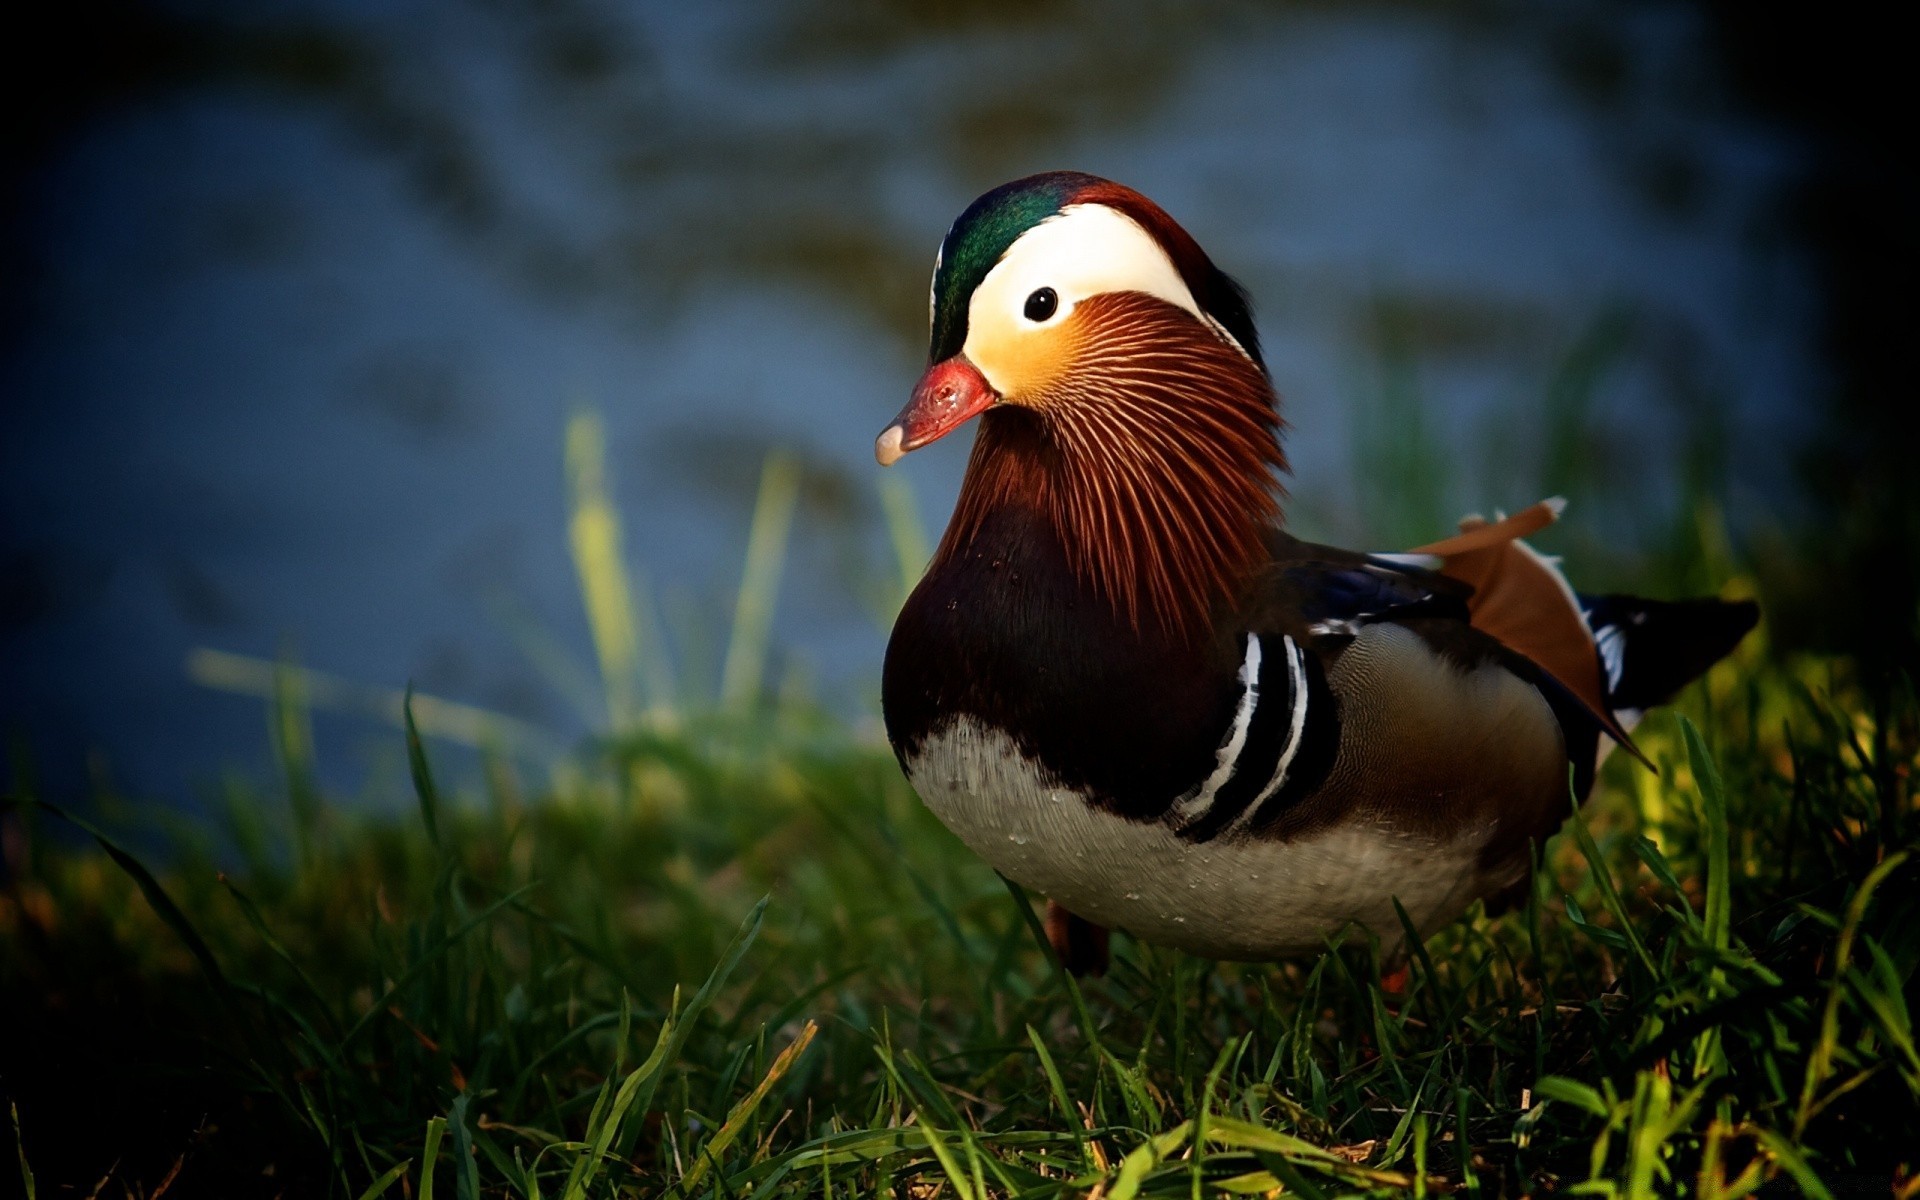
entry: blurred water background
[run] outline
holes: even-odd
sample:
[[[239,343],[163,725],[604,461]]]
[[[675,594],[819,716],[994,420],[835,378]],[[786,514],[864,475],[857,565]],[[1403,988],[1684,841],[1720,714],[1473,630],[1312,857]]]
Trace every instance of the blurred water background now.
[[[892,573],[870,440],[901,404],[925,357],[926,276],[946,225],[978,191],[1028,171],[1070,166],[1123,180],[1159,200],[1251,291],[1291,427],[1292,520],[1309,535],[1388,546],[1444,532],[1455,515],[1567,491],[1589,582],[1611,582],[1703,496],[1741,539],[1783,537],[1812,512],[1796,452],[1834,423],[1829,281],[1802,205],[1822,134],[1743,89],[1722,10],[1690,4],[869,3],[829,0],[730,5],[311,0],[283,5],[135,5],[61,16],[65,29],[15,48],[43,68],[10,138],[0,417],[0,725],[55,798],[98,786],[199,807],[226,771],[267,769],[260,702],[195,683],[186,666],[195,649],[298,662],[363,685],[419,689],[512,716],[568,742],[604,719],[572,683],[594,660],[569,548],[563,446],[571,414],[599,413],[627,551],[654,621],[645,649],[688,691],[714,688],[763,458],[776,448],[798,457],[800,498],[776,610],[772,678],[856,719],[871,716]],[[392,729],[359,716],[320,715],[324,777],[348,791],[404,768]],[[962,437],[896,467],[932,531],[945,520],[966,454]]]

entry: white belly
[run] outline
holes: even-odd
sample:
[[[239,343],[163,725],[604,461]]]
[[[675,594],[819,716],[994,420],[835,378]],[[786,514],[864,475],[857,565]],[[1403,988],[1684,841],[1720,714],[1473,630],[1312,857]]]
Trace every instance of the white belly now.
[[[1321,950],[1326,937],[1353,925],[1367,926],[1379,937],[1383,950],[1397,947],[1404,935],[1392,904],[1396,896],[1423,935],[1456,916],[1484,889],[1475,866],[1483,829],[1446,843],[1377,825],[1346,827],[1282,843],[1241,838],[1197,844],[1179,838],[1165,825],[1131,821],[1097,810],[1071,791],[1052,785],[1039,765],[1024,757],[1007,734],[964,719],[926,741],[910,764],[910,779],[923,801],[956,835],[999,872],[1090,920],[1149,941],[1220,959],[1261,960]]]

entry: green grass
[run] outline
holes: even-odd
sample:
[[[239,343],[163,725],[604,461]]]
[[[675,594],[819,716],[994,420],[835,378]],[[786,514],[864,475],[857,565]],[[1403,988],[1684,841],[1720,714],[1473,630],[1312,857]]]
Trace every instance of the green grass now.
[[[182,842],[159,879],[103,839],[93,854],[56,843],[48,809],[19,808],[0,920],[9,1029],[75,1037],[131,1000],[164,1012],[173,1061],[123,1063],[143,1088],[190,1069],[215,1131],[179,1131],[180,1180],[242,1162],[302,1194],[361,1195],[372,1183],[455,1196],[1001,1194],[1195,1195],[1287,1189],[1313,1194],[1467,1188],[1737,1194],[1779,1174],[1815,1196],[1861,1175],[1886,1183],[1913,1161],[1920,1077],[1909,1010],[1916,953],[1915,816],[1906,773],[1874,752],[1914,729],[1911,702],[1882,721],[1797,688],[1804,675],[1750,664],[1717,676],[1702,738],[1673,718],[1658,718],[1643,742],[1663,770],[1658,781],[1620,762],[1581,823],[1549,845],[1534,904],[1498,921],[1475,916],[1428,940],[1404,998],[1385,996],[1363,949],[1277,966],[1223,966],[1125,942],[1111,976],[1075,988],[1047,960],[1028,909],[923,812],[882,747],[854,742],[836,723],[789,710],[778,720],[717,716],[608,740],[563,776],[531,787],[501,763],[470,796],[443,795],[418,739],[411,742],[419,807],[405,818],[304,811],[296,788],[232,846],[289,844],[308,819],[302,854],[253,856]],[[116,1158],[125,1127],[59,1131],[74,1115],[9,1078],[27,1157],[45,1189],[72,1160]],[[149,1147],[137,1179],[149,1188],[173,1165],[163,1147]]]
[[[721,693],[699,706],[649,670],[642,590],[626,580],[590,425],[569,438],[576,552],[617,731],[531,771],[473,712],[395,708],[414,793],[406,809],[341,805],[315,784],[304,705],[344,686],[288,669],[270,692],[282,787],[234,792],[223,820],[201,827],[80,829],[16,778],[0,830],[0,1087],[12,1105],[27,1193],[577,1197],[1101,1195],[1543,1193],[1744,1195],[1768,1185],[1816,1196],[1906,1188],[1920,1162],[1920,1069],[1911,1014],[1920,944],[1919,815],[1912,790],[1920,717],[1911,689],[1871,697],[1844,664],[1774,658],[1755,640],[1686,699],[1642,728],[1657,777],[1616,756],[1581,818],[1545,847],[1532,903],[1496,921],[1475,912],[1421,946],[1404,996],[1385,995],[1365,945],[1278,965],[1220,965],[1122,940],[1109,977],[1075,984],[1049,960],[1030,901],[988,871],[922,809],[882,743],[794,697],[768,699],[765,619],[794,495],[790,465],[768,465]],[[450,789],[422,732],[491,747],[476,778]],[[889,507],[902,559],[925,550],[898,498]],[[162,844],[151,872],[115,838]]]

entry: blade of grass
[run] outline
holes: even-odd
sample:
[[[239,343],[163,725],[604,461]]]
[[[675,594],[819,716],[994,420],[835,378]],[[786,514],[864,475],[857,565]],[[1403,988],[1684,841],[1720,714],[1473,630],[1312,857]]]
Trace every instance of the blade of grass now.
[[[1532,1091],[1537,1098],[1569,1104],[1602,1120],[1609,1118],[1610,1109],[1598,1090],[1585,1083],[1562,1076],[1546,1076],[1534,1082]]]
[[[1220,1079],[1230,1062],[1235,1062],[1247,1044],[1244,1039],[1229,1037],[1223,1045],[1205,1079],[1199,1101],[1198,1110],[1193,1120],[1194,1143],[1191,1158],[1191,1176],[1192,1200],[1198,1200],[1202,1189],[1203,1173],[1207,1149],[1208,1125]]]
[[[338,1021],[330,1003],[317,984],[279,938],[272,931],[252,899],[225,875],[221,874],[218,879],[242,914],[243,918],[272,953],[286,964],[334,1034],[339,1034]]]
[[[1053,1101],[1059,1109],[1067,1128],[1081,1144],[1083,1156],[1085,1143],[1081,1123],[1074,1109],[1060,1073],[1050,1053],[1035,1027],[1030,1024],[1026,1027],[1030,1042],[1039,1058],[1048,1082]]]
[[[919,515],[913,492],[905,476],[897,473],[885,473],[880,477],[879,492],[882,510],[898,572],[899,588],[894,606],[895,613],[914,589],[932,554],[925,526]]]
[[[1410,949],[1413,959],[1421,966],[1421,975],[1426,985],[1422,991],[1421,1006],[1427,1011],[1428,1019],[1438,1025],[1442,1016],[1436,1009],[1439,980],[1432,960],[1414,924],[1396,895],[1391,899],[1404,933],[1406,947]]]
[[[446,1119],[439,1115],[428,1120],[421,1160],[421,1179],[418,1200],[434,1200],[434,1177],[440,1145],[446,1129]]]
[[[658,1076],[672,1061],[671,1051],[677,1046],[680,1023],[677,1019],[677,992],[675,1003],[659,1033],[652,1054],[623,1080],[618,1092],[610,1094],[605,1084],[600,1090],[586,1128],[584,1147],[577,1156],[562,1195],[562,1200],[581,1200],[602,1166],[630,1111],[647,1112],[647,1103],[636,1103],[643,1088],[651,1095]]]
[[[676,1030],[666,1046],[667,1063],[677,1058],[685,1039],[699,1016],[713,1000],[736,968],[758,935],[771,897],[763,897],[754,907],[742,923],[720,961],[688,1004]],[[640,1101],[640,1112],[648,1111],[659,1076],[657,1072],[648,1081]]]
[[[456,1194],[459,1200],[479,1200],[479,1177],[472,1136],[467,1117],[470,1100],[469,1093],[462,1091],[455,1099],[450,1110],[448,1123],[453,1133],[453,1152],[455,1159]]]
[[[438,796],[429,761],[426,755],[413,714],[413,689],[410,681],[405,690],[402,706],[406,747],[412,783],[420,809],[423,825],[435,849],[444,851],[440,836],[438,818]]]
[[[1004,875],[999,875],[1014,900],[1017,912],[1021,915],[1041,950],[1068,994],[1089,1049],[1098,1057],[1107,1054],[1077,982],[1065,969],[1053,948],[1025,890],[1018,884]]]
[[[1816,1174],[1796,1144],[1797,1136],[1790,1140],[1771,1130],[1756,1127],[1752,1132],[1756,1141],[1770,1158],[1781,1166],[1809,1200],[1834,1200],[1833,1193]]]
[[[737,709],[761,695],[773,613],[800,485],[799,464],[789,453],[774,451],[765,460],[751,526],[731,635],[724,661],[720,697],[721,707]]]
[[[386,1192],[391,1185],[402,1177],[411,1165],[412,1160],[406,1159],[397,1163],[374,1180],[359,1196],[357,1200],[376,1200]]]
[[[1285,1194],[1297,1195],[1306,1200],[1326,1200],[1327,1194],[1303,1174],[1297,1166],[1282,1155],[1271,1151],[1255,1150],[1254,1155],[1278,1186],[1260,1189],[1269,1192],[1277,1190]]]
[[[271,742],[275,757],[283,771],[293,822],[297,855],[303,866],[311,860],[321,807],[316,775],[310,705],[304,689],[304,675],[288,653],[275,668],[269,715]]]
[[[959,1139],[971,1170],[969,1174],[975,1196],[984,1197],[990,1194],[982,1170],[992,1170],[1003,1194],[1018,1194],[1023,1190],[1009,1174],[998,1158],[984,1151],[971,1123],[956,1107],[925,1064],[910,1052],[902,1051],[899,1056],[909,1070],[899,1073],[906,1087],[920,1099],[914,1101],[923,1123],[930,1107],[940,1123],[938,1127],[951,1129]]]
[[[1698,729],[1691,720],[1682,715],[1679,720],[1688,755],[1690,767],[1703,804],[1708,853],[1704,920],[1708,942],[1717,950],[1726,951],[1730,944],[1731,910],[1729,833],[1725,795],[1718,769]]]
[[[633,592],[625,566],[621,523],[606,476],[605,429],[597,413],[578,411],[568,421],[565,439],[565,463],[570,506],[569,527],[571,551],[599,663],[608,723],[617,730],[628,727],[641,712],[638,692],[640,648],[634,618]]]
[[[1718,956],[1724,957],[1731,943],[1731,894],[1729,832],[1725,796],[1719,772],[1696,726],[1683,714],[1679,719],[1691,771],[1702,802],[1707,845],[1706,886],[1703,920],[1705,939]],[[1725,1066],[1720,1027],[1704,1031],[1695,1045],[1695,1079],[1719,1073]],[[1716,997],[1726,992],[1724,968],[1713,966],[1708,973],[1709,992]]]
[[[1473,1163],[1473,1143],[1470,1137],[1468,1110],[1470,1091],[1465,1087],[1458,1087],[1456,1091],[1456,1124],[1455,1147],[1458,1154],[1462,1185],[1469,1194],[1479,1194],[1480,1187]]]
[[[1382,1166],[1390,1166],[1397,1162],[1405,1150],[1412,1133],[1412,1124],[1423,1097],[1432,1083],[1441,1065],[1441,1060],[1437,1055],[1430,1064],[1420,1083],[1406,1104],[1378,1160]]]
[[[1185,1143],[1192,1128],[1192,1122],[1184,1122],[1161,1134],[1148,1138],[1123,1158],[1109,1194],[1110,1200],[1133,1200],[1147,1174],[1174,1153]]]
[[[806,1050],[818,1031],[817,1023],[809,1020],[794,1041],[778,1055],[759,1084],[735,1106],[723,1125],[705,1145],[676,1190],[682,1195],[690,1195],[710,1164],[714,1164],[727,1150],[768,1093]]]
[[[35,1178],[31,1168],[24,1144],[24,1137],[21,1130],[17,1104],[10,1100],[9,1105],[11,1117],[11,1125],[15,1136],[17,1157],[25,1200],[36,1200],[37,1195]]]
[[[229,997],[230,985],[212,951],[185,913],[171,898],[155,876],[137,859],[92,824],[47,801],[35,799],[22,802],[24,806],[43,809],[80,829],[92,838],[118,867],[131,878],[157,916],[170,928],[188,950],[223,1001]]]
[[[964,1171],[944,1137],[935,1117],[924,1109],[915,1097],[915,1090],[906,1082],[888,1046],[882,1041],[874,1047],[885,1072],[913,1109],[915,1120],[921,1128],[929,1149],[933,1152],[945,1175],[948,1183],[960,1200],[974,1200],[975,1191],[968,1173]]]
[[[341,1039],[339,1052],[344,1052],[378,1016],[385,1013],[400,992],[464,936],[489,921],[502,910],[510,906],[511,901],[532,891],[537,885],[529,884],[496,901],[432,943],[386,990],[378,1000],[369,1007]]]
[[[214,690],[273,701],[279,676],[290,671],[297,680],[302,699],[310,709],[360,714],[403,729],[403,692],[358,683],[328,673],[246,655],[199,647],[188,652],[184,671],[194,683]],[[545,759],[562,753],[566,747],[553,735],[529,723],[490,710],[417,691],[413,695],[415,717],[422,735],[477,749],[502,746],[518,754],[536,754]]]
[[[1794,1143],[1800,1142],[1808,1123],[1816,1112],[1815,1094],[1831,1073],[1833,1061],[1839,1043],[1839,1009],[1845,990],[1853,943],[1875,889],[1907,860],[1908,852],[1901,851],[1890,855],[1870,872],[1848,904],[1833,956],[1832,974],[1816,1039],[1808,1058],[1791,1137]]]
[[[1601,895],[1603,903],[1619,926],[1618,932],[1649,977],[1658,978],[1660,973],[1628,916],[1605,861],[1587,828],[1577,800],[1568,825],[1590,869],[1590,875]]]

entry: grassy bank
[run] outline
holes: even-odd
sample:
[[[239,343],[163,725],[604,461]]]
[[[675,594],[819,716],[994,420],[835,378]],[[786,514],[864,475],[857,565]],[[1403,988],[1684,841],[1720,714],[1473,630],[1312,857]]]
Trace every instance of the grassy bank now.
[[[1276,966],[1217,965],[1125,942],[1111,976],[1075,988],[1047,961],[1027,907],[924,813],[884,749],[798,707],[636,728],[538,783],[495,760],[482,786],[444,793],[417,738],[411,744],[418,809],[399,820],[331,809],[290,762],[285,796],[246,795],[225,827],[174,839],[168,868],[156,878],[109,840],[76,850],[23,783],[6,818],[7,885],[0,897],[6,1075],[31,1191],[57,1196],[106,1176],[134,1192],[435,1195],[1136,1194],[1570,1189],[1738,1194],[1776,1177],[1814,1196],[1907,1177],[1920,1118],[1920,1072],[1909,1011],[1920,932],[1911,776],[1916,711],[1910,696],[1880,714],[1820,665],[1768,666],[1753,651],[1690,699],[1700,738],[1663,716],[1645,732],[1659,778],[1616,760],[1585,820],[1548,845],[1535,900],[1523,913],[1461,921],[1426,944],[1405,997],[1385,996],[1362,949]]]

